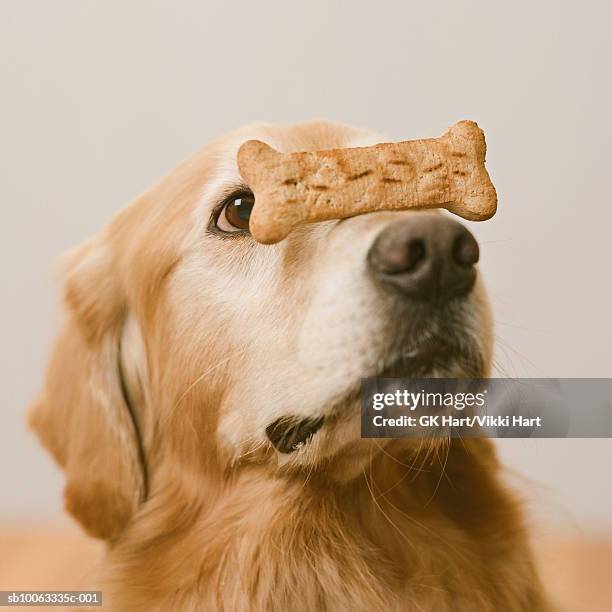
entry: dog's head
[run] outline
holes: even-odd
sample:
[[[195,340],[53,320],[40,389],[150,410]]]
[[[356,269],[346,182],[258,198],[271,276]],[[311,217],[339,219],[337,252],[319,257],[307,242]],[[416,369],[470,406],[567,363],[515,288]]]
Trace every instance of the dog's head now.
[[[43,392],[30,413],[33,426],[67,473],[67,507],[94,536],[116,539],[138,505],[171,478],[191,478],[195,488],[200,480],[233,473],[254,462],[283,475],[320,469],[339,481],[352,478],[372,455],[372,442],[359,438],[359,379],[370,376],[485,376],[491,357],[491,324],[486,298],[475,267],[479,247],[466,228],[447,215],[432,213],[381,212],[301,226],[278,245],[260,245],[250,237],[247,225],[254,198],[236,170],[236,151],[242,142],[255,137],[284,152],[376,144],[381,139],[372,133],[334,124],[313,123],[289,127],[254,126],[213,143],[116,216],[101,234],[68,256],[65,265],[65,299],[69,316],[55,347]]]

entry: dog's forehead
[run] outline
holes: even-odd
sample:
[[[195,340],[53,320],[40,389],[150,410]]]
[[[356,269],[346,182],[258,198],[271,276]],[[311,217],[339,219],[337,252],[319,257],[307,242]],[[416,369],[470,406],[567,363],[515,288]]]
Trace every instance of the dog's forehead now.
[[[239,178],[236,161],[237,152],[241,145],[248,140],[260,140],[280,152],[285,153],[322,150],[340,148],[368,146],[379,142],[384,138],[373,130],[361,129],[338,123],[324,122],[311,122],[287,126],[282,126],[270,124],[255,124],[245,127],[230,134],[218,141],[218,148],[216,156],[220,171],[231,171]]]
[[[369,146],[385,140],[380,134],[372,130],[354,127],[338,123],[318,121],[285,126],[261,123],[246,126],[221,138],[214,143],[210,151],[212,166],[211,179],[205,184],[196,213],[198,218],[225,194],[244,182],[239,173],[236,159],[238,150],[242,144],[248,140],[261,140],[275,149],[284,153],[321,150],[339,148]]]
[[[287,153],[302,151],[310,151],[370,145],[380,141],[381,136],[372,130],[358,128],[339,123],[317,121],[286,126],[267,124],[255,124],[244,128],[233,134],[231,145],[231,152],[234,156],[241,144],[247,140],[256,139],[265,142],[280,152]]]

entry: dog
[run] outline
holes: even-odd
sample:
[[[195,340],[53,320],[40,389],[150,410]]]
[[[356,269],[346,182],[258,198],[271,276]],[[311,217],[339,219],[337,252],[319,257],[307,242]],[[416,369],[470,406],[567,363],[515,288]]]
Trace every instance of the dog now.
[[[65,507],[90,535],[108,542],[101,577],[105,607],[115,610],[328,611],[543,611],[549,609],[535,567],[521,505],[505,487],[490,440],[370,440],[359,437],[359,390],[362,377],[400,376],[487,377],[492,359],[492,319],[482,279],[477,270],[478,246],[467,228],[446,214],[431,212],[379,212],[301,226],[278,245],[260,245],[249,236],[248,221],[255,199],[236,171],[236,152],[241,143],[255,137],[284,152],[374,145],[381,140],[374,132],[331,123],[313,122],[290,126],[250,125],[212,143],[119,213],[101,233],[66,256],[62,269],[67,318],[54,346],[42,392],[30,410],[30,425],[66,473]]]

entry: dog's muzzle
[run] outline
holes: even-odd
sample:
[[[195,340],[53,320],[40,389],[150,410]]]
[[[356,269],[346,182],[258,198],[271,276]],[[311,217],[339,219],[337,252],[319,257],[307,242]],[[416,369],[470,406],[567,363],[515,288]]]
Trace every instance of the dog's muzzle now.
[[[287,454],[295,451],[302,447],[322,426],[324,422],[324,417],[312,418],[305,418],[290,416],[286,416],[278,419],[266,427],[266,434],[272,444],[279,452]]]

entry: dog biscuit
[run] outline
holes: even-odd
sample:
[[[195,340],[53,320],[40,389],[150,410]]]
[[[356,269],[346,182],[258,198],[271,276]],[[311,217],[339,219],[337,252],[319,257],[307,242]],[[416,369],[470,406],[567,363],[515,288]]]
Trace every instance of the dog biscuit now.
[[[444,208],[468,220],[481,221],[492,217],[496,213],[497,199],[496,192],[484,164],[486,147],[483,131],[473,121],[460,121],[439,138],[379,144],[367,147],[347,148],[283,154],[257,139],[248,141],[239,148],[237,160],[240,173],[256,197],[250,220],[250,232],[260,243],[275,243],[285,238],[297,224],[345,218],[365,213],[384,210]]]

